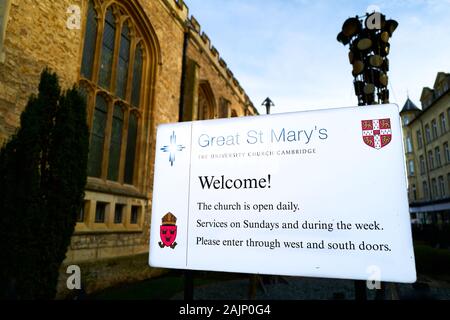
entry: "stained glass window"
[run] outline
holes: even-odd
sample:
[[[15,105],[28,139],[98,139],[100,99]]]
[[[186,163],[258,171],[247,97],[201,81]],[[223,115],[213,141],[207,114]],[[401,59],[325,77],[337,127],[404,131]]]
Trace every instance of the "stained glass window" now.
[[[102,47],[101,56],[101,61],[99,77],[99,85],[106,89],[109,89],[111,81],[112,65],[114,52],[115,38],[115,34],[116,28],[115,19],[111,7],[107,10],[103,33]]]
[[[118,181],[119,170],[121,147],[122,136],[123,124],[123,112],[121,107],[119,104],[115,104],[114,109],[112,122],[111,137],[109,152],[109,158],[108,179],[114,181]]]
[[[128,74],[128,69],[130,53],[130,48],[129,29],[127,25],[124,25],[121,34],[121,39],[119,55],[118,61],[117,72],[116,89],[116,93],[120,98],[125,99],[126,95],[127,82]]]
[[[132,113],[129,118],[128,134],[127,141],[126,156],[125,171],[124,182],[128,184],[132,184],[133,182],[134,168],[136,148],[137,130],[138,125],[136,115]]]
[[[136,49],[133,71],[132,93],[131,102],[134,107],[139,107],[140,101],[141,85],[143,58],[143,51],[142,46],[140,43]]]
[[[107,102],[102,96],[98,95],[96,99],[96,103],[94,113],[94,118],[93,122],[90,146],[89,152],[88,169],[88,175],[95,177],[101,177],[103,154],[103,149],[105,137],[105,132],[107,117]]]
[[[95,52],[96,39],[97,33],[97,24],[96,13],[92,1],[89,1],[86,23],[83,53],[82,63],[81,70],[81,75],[88,79],[92,78],[92,70]]]

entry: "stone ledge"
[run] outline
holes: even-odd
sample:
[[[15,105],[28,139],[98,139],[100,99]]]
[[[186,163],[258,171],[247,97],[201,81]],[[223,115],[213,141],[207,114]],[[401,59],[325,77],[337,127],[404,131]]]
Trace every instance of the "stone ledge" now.
[[[120,230],[115,229],[101,230],[97,230],[93,229],[95,230],[75,231],[73,235],[76,236],[80,236],[87,235],[91,236],[96,235],[118,234],[138,234],[143,232],[143,230],[142,229],[138,230],[139,229],[133,230]]]
[[[147,196],[139,192],[135,187],[131,186],[125,186],[113,183],[106,182],[96,178],[88,177],[88,181],[86,185],[85,190],[90,191],[110,194],[122,196],[132,197],[141,199],[148,200]]]

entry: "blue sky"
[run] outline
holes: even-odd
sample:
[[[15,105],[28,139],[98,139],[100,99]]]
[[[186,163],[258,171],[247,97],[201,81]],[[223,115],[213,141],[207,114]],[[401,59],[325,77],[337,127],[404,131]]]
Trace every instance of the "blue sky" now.
[[[378,1],[322,0],[186,0],[190,13],[200,22],[202,29],[208,36],[260,112],[266,113],[260,103],[268,96],[275,102],[274,113],[357,105],[357,101],[353,90],[351,66],[348,62],[348,48],[336,41],[336,35],[341,30],[342,24],[349,16],[363,15],[369,5],[377,5],[385,15],[398,21],[399,25],[391,40],[390,67],[389,78],[390,102],[402,106],[409,90],[409,97],[420,107],[419,97],[424,86],[432,87],[438,71],[450,72],[450,0],[382,0]]]

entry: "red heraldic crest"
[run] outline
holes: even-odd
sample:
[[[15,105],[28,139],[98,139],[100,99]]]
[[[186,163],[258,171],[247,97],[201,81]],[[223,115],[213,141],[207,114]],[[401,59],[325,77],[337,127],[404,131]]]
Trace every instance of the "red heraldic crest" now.
[[[177,244],[175,241],[177,234],[177,228],[176,224],[177,218],[171,213],[169,212],[163,216],[162,219],[162,224],[160,227],[160,237],[162,241],[163,242],[159,242],[159,246],[162,248],[167,247],[174,249]]]
[[[377,119],[373,120],[361,120],[362,126],[362,135],[364,143],[369,146],[376,149],[380,149],[384,147],[390,143],[392,139],[392,135],[391,124],[390,119]]]

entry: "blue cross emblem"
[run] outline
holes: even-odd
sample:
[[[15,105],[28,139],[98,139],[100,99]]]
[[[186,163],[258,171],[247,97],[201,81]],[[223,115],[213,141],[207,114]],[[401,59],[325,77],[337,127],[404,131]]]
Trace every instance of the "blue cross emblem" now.
[[[170,137],[170,144],[162,147],[161,150],[164,152],[169,152],[169,161],[171,164],[172,167],[175,160],[175,155],[177,151],[181,151],[186,147],[182,145],[176,143],[176,136],[174,130],[172,134]]]

